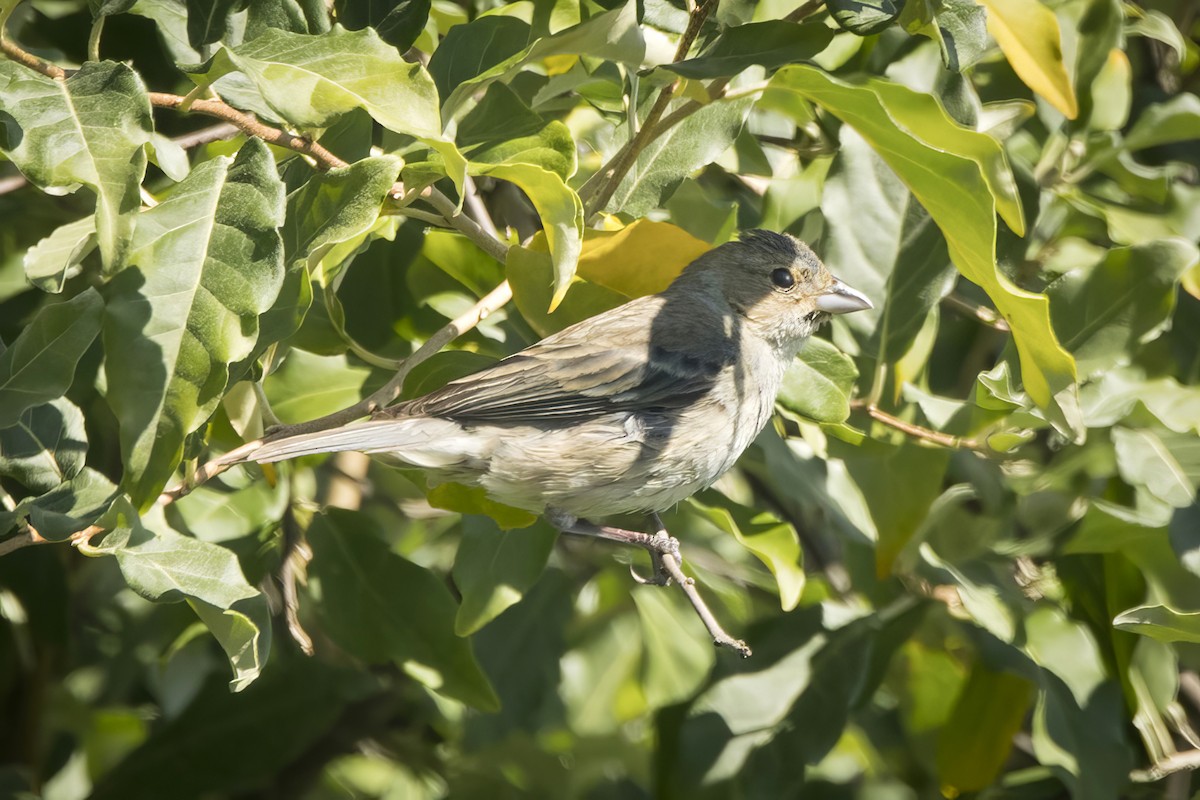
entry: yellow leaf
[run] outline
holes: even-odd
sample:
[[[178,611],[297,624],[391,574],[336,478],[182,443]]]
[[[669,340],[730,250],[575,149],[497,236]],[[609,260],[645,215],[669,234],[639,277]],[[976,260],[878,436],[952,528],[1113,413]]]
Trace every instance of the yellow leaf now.
[[[1016,73],[1027,86],[1071,120],[1078,116],[1078,107],[1074,89],[1063,58],[1061,34],[1057,19],[1053,12],[1037,0],[979,0],[987,10],[987,27]]]
[[[577,274],[584,279],[632,298],[661,292],[692,261],[711,248],[710,244],[669,223],[641,219],[616,232],[589,233],[578,263]]]

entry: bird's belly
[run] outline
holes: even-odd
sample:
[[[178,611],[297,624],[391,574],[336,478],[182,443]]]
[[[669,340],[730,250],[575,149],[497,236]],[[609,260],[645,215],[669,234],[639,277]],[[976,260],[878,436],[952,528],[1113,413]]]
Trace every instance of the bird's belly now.
[[[617,514],[665,510],[715,482],[733,464],[762,427],[757,408],[745,419],[732,417],[724,406],[692,407],[685,411],[613,415],[563,428],[506,427],[498,436],[486,472],[475,480],[497,501],[540,513],[549,507],[583,518],[595,518]]]

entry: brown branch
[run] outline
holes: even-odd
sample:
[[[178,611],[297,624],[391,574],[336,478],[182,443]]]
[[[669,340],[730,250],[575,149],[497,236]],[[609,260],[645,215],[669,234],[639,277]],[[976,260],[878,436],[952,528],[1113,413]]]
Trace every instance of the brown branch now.
[[[1145,770],[1135,770],[1130,773],[1130,781],[1137,783],[1147,783],[1156,782],[1175,773],[1185,771],[1194,771],[1200,768],[1200,750],[1192,750],[1170,754],[1157,761]]]
[[[991,453],[990,449],[983,444],[975,440],[944,433],[911,423],[894,416],[880,409],[875,405],[863,402],[855,402],[852,406],[864,409],[875,420],[916,439],[949,449],[964,449],[984,453]]]
[[[246,133],[268,142],[311,157],[324,169],[345,167],[349,164],[316,142],[280,129],[269,126],[261,122],[252,114],[240,111],[219,100],[199,99],[192,101],[187,108],[181,108],[185,98],[179,95],[155,92],[149,92],[149,98],[152,106],[203,114],[224,120]]]
[[[70,74],[62,68],[43,60],[24,50],[7,38],[7,36],[0,30],[0,52],[10,59],[53,79],[62,80]]]

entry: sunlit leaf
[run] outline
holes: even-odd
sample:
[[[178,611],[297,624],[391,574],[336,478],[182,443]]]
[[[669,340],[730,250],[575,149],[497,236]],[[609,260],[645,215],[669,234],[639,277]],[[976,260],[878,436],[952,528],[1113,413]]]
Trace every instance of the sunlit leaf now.
[[[979,0],[987,10],[987,26],[1014,70],[1023,82],[1068,118],[1073,120],[1078,114],[1078,106],[1069,70],[1064,61],[1062,41],[1058,20],[1051,9],[1037,0]]]
[[[88,62],[65,80],[54,80],[9,60],[0,60],[0,147],[33,183],[53,194],[70,193],[83,184],[96,194],[96,237],[106,268],[112,272],[123,266],[139,203],[138,188],[146,166],[145,144],[150,141],[152,126],[149,101],[142,80],[128,65],[111,62]]]
[[[124,484],[136,503],[143,505],[154,499],[182,458],[184,438],[203,425],[217,406],[228,381],[228,365],[248,356],[256,341],[258,316],[269,309],[279,293],[283,277],[283,251],[277,228],[282,221],[283,190],[267,147],[252,138],[233,160],[222,157],[200,164],[166,201],[142,214],[130,250],[131,266],[106,287],[104,348],[112,355],[105,364],[109,385],[108,400],[119,421],[126,470]]]
[[[1079,428],[1074,396],[1075,366],[1071,357],[1058,343],[1050,323],[1047,297],[1019,288],[998,271],[995,259],[996,211],[1019,233],[1024,231],[1023,216],[1002,149],[997,141],[954,124],[932,97],[880,79],[862,78],[844,81],[807,66],[791,66],[780,71],[773,80],[774,86],[799,92],[856,128],[924,205],[945,236],[953,263],[964,275],[985,289],[1010,326],[1020,358],[1025,389],[1038,405],[1053,412],[1054,419],[1069,430]]]

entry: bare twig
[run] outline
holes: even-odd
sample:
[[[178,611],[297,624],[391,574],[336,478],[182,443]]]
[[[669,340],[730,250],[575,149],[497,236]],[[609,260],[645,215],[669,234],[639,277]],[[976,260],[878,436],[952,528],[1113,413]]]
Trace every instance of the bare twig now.
[[[914,438],[942,447],[952,449],[963,449],[986,453],[991,452],[985,445],[975,440],[944,433],[905,421],[882,410],[872,404],[859,402],[851,404],[855,407],[863,408],[873,419]]]
[[[348,162],[341,159],[316,142],[280,129],[269,126],[259,121],[254,115],[240,111],[219,100],[199,99],[193,101],[187,109],[180,109],[185,98],[179,95],[155,92],[150,92],[149,96],[151,104],[156,107],[192,111],[221,119],[236,126],[239,130],[268,142],[311,157],[324,169],[348,166]]]
[[[23,532],[0,542],[0,557],[15,551],[31,545],[47,543],[47,541],[30,528]]]
[[[489,233],[481,224],[460,211],[452,201],[436,188],[430,187],[423,196],[451,225],[469,238],[482,249],[502,264],[506,262],[508,249],[508,245]]]
[[[951,293],[942,298],[941,302],[945,305],[990,327],[1003,332],[1009,332],[1010,328],[1006,320],[997,312],[992,309],[974,303],[954,293]]]
[[[467,208],[483,230],[489,237],[501,242],[503,238],[500,234],[484,202],[472,177],[466,176],[464,180],[465,204]]]
[[[283,550],[277,579],[280,585],[284,608],[284,615],[289,633],[304,654],[311,656],[314,652],[312,640],[300,621],[299,612],[298,585],[305,582],[307,566],[312,557],[312,551],[303,538],[303,533],[297,524],[290,503],[285,510],[282,523],[283,541]]]
[[[68,75],[67,71],[49,62],[45,61],[22,49],[9,39],[0,30],[0,50],[6,57],[40,73],[48,77],[59,80],[65,79]]]
[[[1135,770],[1130,773],[1130,780],[1137,783],[1146,783],[1155,782],[1175,773],[1200,769],[1200,750],[1191,750],[1171,754],[1157,761],[1145,770]]]

